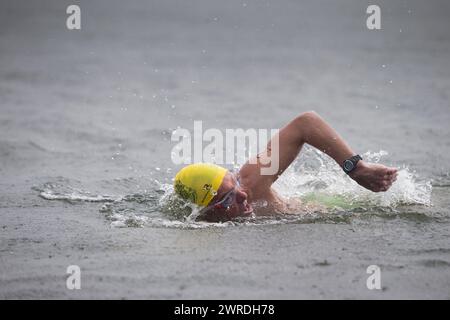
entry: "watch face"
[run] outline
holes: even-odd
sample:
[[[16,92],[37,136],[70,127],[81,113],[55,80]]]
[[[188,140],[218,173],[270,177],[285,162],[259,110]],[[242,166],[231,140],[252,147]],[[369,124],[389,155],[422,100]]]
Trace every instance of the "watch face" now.
[[[348,160],[347,159],[344,163],[344,168],[346,171],[350,171],[352,170],[354,166],[352,161]]]

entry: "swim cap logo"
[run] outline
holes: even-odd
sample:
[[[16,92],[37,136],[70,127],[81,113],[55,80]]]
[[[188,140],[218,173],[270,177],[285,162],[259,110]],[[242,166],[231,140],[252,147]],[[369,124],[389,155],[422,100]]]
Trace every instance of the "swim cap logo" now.
[[[207,192],[206,193],[202,200],[203,203],[212,189],[212,185],[210,184],[206,184],[203,186],[203,190]]]

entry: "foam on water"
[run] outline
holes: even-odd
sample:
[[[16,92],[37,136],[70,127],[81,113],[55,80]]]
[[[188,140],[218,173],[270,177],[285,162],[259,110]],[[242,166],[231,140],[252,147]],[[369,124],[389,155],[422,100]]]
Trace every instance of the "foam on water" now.
[[[71,202],[83,201],[86,202],[102,202],[119,201],[123,198],[121,196],[101,195],[92,193],[71,185],[69,180],[62,178],[57,178],[56,181],[46,183],[40,187],[33,187],[33,191],[34,190],[39,192],[39,196],[47,200],[61,200]]]
[[[397,180],[387,192],[374,193],[361,187],[344,173],[342,169],[330,158],[323,153],[313,148],[305,147],[300,157],[291,165],[273,186],[283,195],[288,198],[296,197],[306,199],[314,198],[319,199],[327,199],[344,201],[347,205],[362,205],[368,207],[395,207],[401,205],[419,204],[424,205],[431,205],[431,196],[432,186],[429,180],[421,181],[416,173],[412,171],[406,166],[399,168]],[[369,151],[361,156],[368,162],[377,163],[388,154],[385,150],[373,153]]]
[[[63,200],[73,203],[102,202],[99,210],[110,223],[112,227],[137,227],[146,226],[196,229],[210,227],[227,227],[237,225],[251,225],[293,223],[308,223],[321,221],[329,223],[348,223],[350,218],[362,212],[368,212],[386,214],[399,211],[406,206],[414,205],[431,206],[431,182],[420,180],[417,175],[405,166],[399,170],[398,179],[388,192],[374,193],[364,189],[351,180],[334,161],[315,149],[305,147],[299,159],[292,164],[274,185],[275,189],[283,196],[289,199],[301,199],[304,204],[319,204],[322,209],[308,210],[299,206],[299,214],[280,215],[267,217],[253,217],[222,223],[213,223],[197,221],[199,211],[197,207],[180,199],[175,195],[171,184],[162,183],[155,179],[118,179],[111,183],[117,194],[104,194],[85,191],[80,182],[61,178],[34,188],[42,198],[49,200]],[[362,157],[371,162],[377,162],[388,153],[382,151],[375,153],[367,152]],[[139,187],[134,193],[129,193],[131,183]]]

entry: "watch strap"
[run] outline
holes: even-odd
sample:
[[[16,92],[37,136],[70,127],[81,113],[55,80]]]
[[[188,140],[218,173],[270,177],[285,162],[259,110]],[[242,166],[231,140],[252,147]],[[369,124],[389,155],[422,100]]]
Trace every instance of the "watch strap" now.
[[[344,172],[346,172],[348,174],[354,170],[356,168],[357,164],[363,158],[359,155],[355,155],[344,161],[343,166],[342,165]],[[345,168],[345,164],[348,160],[349,161],[353,164],[353,167],[349,170]]]

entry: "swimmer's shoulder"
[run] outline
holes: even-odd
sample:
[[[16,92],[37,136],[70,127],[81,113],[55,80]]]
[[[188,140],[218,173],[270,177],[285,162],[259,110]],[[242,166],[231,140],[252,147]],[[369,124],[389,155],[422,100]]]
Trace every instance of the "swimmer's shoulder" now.
[[[248,190],[254,197],[258,198],[262,195],[270,191],[271,184],[270,177],[261,175],[260,165],[247,162],[240,169],[238,174],[240,183],[243,188]]]

